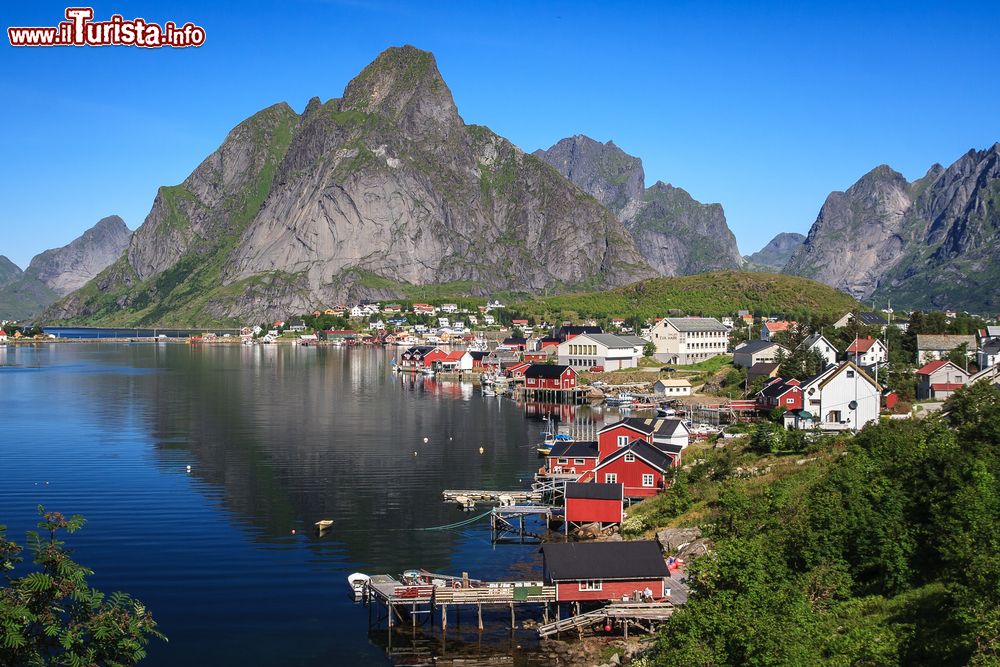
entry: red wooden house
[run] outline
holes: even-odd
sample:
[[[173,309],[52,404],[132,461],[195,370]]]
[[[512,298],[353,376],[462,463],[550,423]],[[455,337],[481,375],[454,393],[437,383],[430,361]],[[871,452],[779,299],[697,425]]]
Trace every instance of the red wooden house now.
[[[437,347],[427,346],[417,346],[408,348],[401,354],[400,361],[400,367],[405,370],[420,370],[426,367],[431,367],[434,362],[443,360],[447,357],[447,353]]]
[[[520,362],[509,366],[505,370],[505,374],[510,378],[514,380],[523,380],[525,371],[532,365],[526,362]]]
[[[656,541],[625,541],[621,542],[579,542],[549,543],[542,545],[544,581],[556,587],[556,601],[618,601],[622,599],[641,597],[648,590],[654,600],[662,600],[667,596],[666,580],[669,576],[669,571]]]
[[[602,460],[616,453],[620,449],[625,447],[636,439],[641,439],[651,443],[654,430],[640,420],[625,419],[604,427],[598,433],[599,456]]]
[[[486,351],[474,350],[469,352],[472,358],[473,369],[480,370],[484,368],[484,360],[490,353]]]
[[[624,497],[622,484],[571,483],[566,483],[565,494],[565,516],[567,533],[571,524],[579,525],[583,524],[598,523],[602,527],[621,523],[623,516]]]
[[[667,487],[671,473],[671,468],[675,466],[678,458],[641,439],[636,439],[610,456],[601,458],[591,475],[594,482],[610,484],[620,483],[624,485],[624,496],[630,498],[640,498],[658,494]]]
[[[556,443],[547,457],[547,473],[552,474],[559,474],[582,475],[591,471],[595,468],[598,462],[598,450],[596,442],[588,441],[568,441]]]
[[[524,373],[526,389],[564,390],[576,388],[576,371],[571,367],[563,365],[532,364]]]
[[[785,380],[781,378],[775,378],[767,383],[760,391],[757,396],[758,408],[768,410],[783,408],[790,411],[803,409],[803,399],[800,380],[795,379]]]

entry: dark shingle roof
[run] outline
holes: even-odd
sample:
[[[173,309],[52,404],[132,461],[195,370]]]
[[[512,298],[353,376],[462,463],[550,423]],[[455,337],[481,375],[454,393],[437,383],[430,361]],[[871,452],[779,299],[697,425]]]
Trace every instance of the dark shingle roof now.
[[[751,340],[741,345],[735,349],[735,353],[742,353],[753,354],[767,349],[773,346],[781,347],[776,343],[771,341],[757,340]]]
[[[857,319],[867,326],[883,326],[887,325],[887,321],[879,314],[872,312],[861,312],[857,314]]]
[[[525,371],[525,378],[547,378],[552,379],[559,378],[570,367],[565,365],[534,364]]]
[[[656,579],[670,576],[658,544],[654,541],[624,541],[620,542],[576,542],[544,544],[541,548],[545,565],[545,580],[550,581]]]
[[[583,483],[575,483],[571,482],[566,484],[565,494],[566,498],[581,499],[610,500],[621,500],[623,496],[623,484]]]
[[[630,452],[643,459],[660,470],[665,471],[669,470],[673,462],[673,458],[667,454],[664,450],[656,446],[650,444],[643,440],[636,439],[626,446],[619,449],[613,454],[607,457],[599,463],[598,468],[602,467],[608,463]]]
[[[567,442],[557,442],[552,448],[549,457],[574,458],[595,458],[599,455],[597,442],[589,441],[569,441]]]

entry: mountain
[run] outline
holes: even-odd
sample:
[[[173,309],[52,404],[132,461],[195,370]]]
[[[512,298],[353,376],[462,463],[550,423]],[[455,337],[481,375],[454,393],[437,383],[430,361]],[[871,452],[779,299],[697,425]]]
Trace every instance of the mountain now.
[[[893,305],[912,308],[952,308],[980,312],[1000,311],[1000,213],[1000,142],[983,151],[971,150],[947,168],[934,164],[923,178],[910,182],[886,165],[878,166],[845,191],[830,193],[802,247],[796,251],[785,269],[789,273],[811,277],[844,290],[861,299],[893,300]]]
[[[65,295],[79,288],[115,261],[127,247],[132,234],[122,219],[115,214],[102,219],[80,236],[63,247],[47,250],[35,256],[24,273],[44,283],[58,295]]]
[[[728,227],[722,207],[718,204],[701,204],[682,189],[658,182],[648,189],[644,188],[644,172],[640,158],[629,155],[611,141],[603,144],[582,134],[560,140],[547,150],[537,150],[534,154],[553,166],[564,176],[611,209],[625,225],[645,259],[659,273],[666,276],[687,275],[708,271],[740,267],[742,263],[734,236]]]
[[[0,256],[0,319],[27,319],[37,314],[63,296],[79,288],[115,261],[127,246],[132,233],[120,217],[113,215],[103,219],[65,246],[44,251],[34,257],[24,272],[5,257]]]
[[[0,320],[23,320],[38,312],[58,298],[56,294],[42,282],[30,276],[25,275],[18,267],[5,256],[0,255]]]
[[[620,221],[595,199],[583,193],[554,169],[483,126],[464,124],[431,54],[409,46],[387,49],[349,83],[340,99],[311,99],[301,116],[283,102],[259,112],[233,129],[219,148],[180,185],[160,188],[148,217],[134,235],[126,252],[92,281],[48,310],[46,318],[78,322],[186,324],[279,317],[352,298],[399,296],[398,285],[447,284],[479,295],[498,291],[531,292],[623,284],[654,275]]]
[[[747,263],[747,267],[755,270],[772,271],[781,271],[794,253],[802,244],[806,238],[803,234],[782,232],[778,234],[766,245],[760,250],[744,258]]]

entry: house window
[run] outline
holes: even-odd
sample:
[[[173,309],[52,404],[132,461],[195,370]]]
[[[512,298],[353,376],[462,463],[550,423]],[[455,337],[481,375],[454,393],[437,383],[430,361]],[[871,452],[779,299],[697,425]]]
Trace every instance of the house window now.
[[[605,484],[613,484],[617,483],[617,473],[605,473]]]
[[[635,456],[632,452],[625,454],[624,457],[625,462],[626,462],[630,463],[635,461]]]
[[[848,370],[846,373],[847,378],[851,378],[855,377],[855,374],[853,370]]]
[[[592,580],[588,581],[579,581],[579,592],[590,591],[602,591],[602,582],[598,580]]]
[[[787,398],[786,401],[787,404],[794,404],[795,400],[794,398]]]
[[[575,459],[574,460],[574,465],[581,465],[585,464],[585,459],[581,458],[577,458]]]
[[[653,474],[642,474],[642,487],[653,487],[655,482]]]
[[[627,445],[629,441],[627,436],[621,435],[617,437],[617,447],[621,448]]]
[[[563,465],[568,464],[568,459],[565,458],[561,458],[557,460],[557,462],[558,464]]]
[[[828,414],[827,422],[832,423],[837,423],[841,422],[841,411],[831,411]]]

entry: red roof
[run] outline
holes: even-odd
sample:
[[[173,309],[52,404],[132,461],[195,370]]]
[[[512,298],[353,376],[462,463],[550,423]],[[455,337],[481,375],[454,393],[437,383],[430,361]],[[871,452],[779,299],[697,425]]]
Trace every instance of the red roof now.
[[[919,375],[929,375],[951,362],[947,360],[937,360],[928,363],[915,372]]]
[[[936,391],[955,391],[962,388],[965,385],[958,383],[937,383],[931,385],[932,389]]]
[[[466,350],[458,350],[456,351],[449,352],[445,358],[445,360],[452,361],[458,361],[462,359],[466,353]]]
[[[867,353],[875,343],[877,339],[870,337],[856,339],[847,349],[847,353]]]
[[[773,333],[787,330],[796,323],[787,321],[778,321],[774,322],[766,322],[765,325],[768,331]]]

